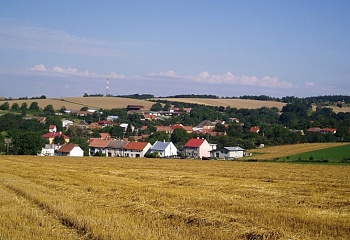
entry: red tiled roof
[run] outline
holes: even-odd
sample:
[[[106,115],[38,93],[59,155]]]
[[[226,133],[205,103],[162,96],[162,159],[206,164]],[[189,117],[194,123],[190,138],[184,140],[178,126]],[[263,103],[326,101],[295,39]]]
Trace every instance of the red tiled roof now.
[[[57,127],[54,125],[49,125],[49,129],[53,129]]]
[[[62,152],[69,153],[74,147],[78,146],[77,144],[69,143],[63,145],[56,151],[58,152]]]
[[[92,139],[94,140],[90,142],[89,147],[100,148],[104,148],[109,144],[110,140],[100,139]]]
[[[128,143],[124,148],[126,150],[142,150],[147,146],[148,142],[136,142],[132,141]]]
[[[108,139],[109,137],[109,133],[100,133],[101,139]]]
[[[48,132],[50,133],[43,134],[42,137],[47,138],[52,138],[59,137],[63,136],[65,140],[66,139],[69,139],[69,137],[61,133],[57,132]]]
[[[205,140],[206,139],[200,139],[195,138],[188,140],[184,146],[187,147],[192,147],[196,148],[201,146]]]
[[[172,128],[168,126],[156,126],[156,131],[160,131],[171,132],[172,130]]]
[[[251,127],[250,130],[250,132],[254,132],[255,133],[259,132],[260,128],[255,126],[256,127]]]

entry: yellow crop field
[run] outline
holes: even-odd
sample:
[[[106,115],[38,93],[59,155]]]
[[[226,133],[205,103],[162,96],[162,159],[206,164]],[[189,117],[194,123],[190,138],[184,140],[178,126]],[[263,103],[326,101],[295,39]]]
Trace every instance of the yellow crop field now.
[[[62,98],[58,98],[38,99],[16,100],[7,100],[2,102],[9,102],[10,108],[14,102],[18,103],[21,107],[22,102],[26,102],[29,107],[32,102],[37,102],[40,108],[44,108],[49,104],[53,105],[54,109],[59,109],[63,106],[69,110],[78,110],[84,107],[88,107],[92,109],[100,109],[125,108],[129,105],[143,105],[145,110],[150,109],[154,103],[149,101],[125,98],[111,97],[66,97]]]
[[[198,239],[347,239],[350,235],[350,180],[350,166],[289,164],[279,163],[184,160],[141,159],[90,157],[81,158],[63,157],[14,156],[0,156],[0,239]]]
[[[313,151],[332,147],[341,146],[350,143],[345,143],[336,142],[332,143],[314,143],[296,144],[277,146],[268,147],[264,148],[249,150],[246,152],[251,152],[252,156],[247,158],[250,158],[260,160],[269,160],[281,157],[284,157],[301,153]]]
[[[285,103],[274,101],[261,101],[257,100],[241,99],[215,99],[195,98],[166,98],[166,100],[171,101],[200,104],[214,106],[223,106],[225,107],[230,106],[230,107],[239,109],[242,108],[255,109],[263,107],[270,107],[268,108],[276,107],[281,110],[285,104]]]

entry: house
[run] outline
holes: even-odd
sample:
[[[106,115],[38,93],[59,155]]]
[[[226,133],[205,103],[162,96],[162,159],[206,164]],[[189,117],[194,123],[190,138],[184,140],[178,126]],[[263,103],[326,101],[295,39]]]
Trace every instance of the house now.
[[[137,142],[131,141],[127,143],[124,148],[124,155],[125,157],[138,158],[142,158],[152,146],[149,142]]]
[[[60,132],[48,132],[50,133],[43,134],[42,137],[48,139],[49,143],[52,144],[55,138],[58,138],[63,137],[66,143],[70,142],[69,141],[69,137],[65,135]]]
[[[170,126],[156,126],[155,129],[156,127],[156,132],[164,131],[165,132],[168,134],[172,134],[173,130]]]
[[[215,122],[212,122],[208,120],[205,120],[203,121],[196,126],[196,128],[207,129],[214,129],[216,124]]]
[[[44,124],[46,123],[46,117],[38,117],[37,120],[39,123]]]
[[[56,125],[49,125],[49,132],[57,132],[57,130]]]
[[[170,126],[172,130],[179,129],[183,129],[188,133],[192,133],[193,131],[193,127],[191,126],[185,126],[181,124],[175,124]]]
[[[157,120],[158,116],[157,118],[157,115],[149,114],[145,114],[147,113],[143,114],[140,116],[140,120],[144,121],[147,120],[151,121],[152,120]]]
[[[160,141],[156,141],[153,145],[150,150],[150,153],[158,153],[159,156],[163,158],[177,156],[177,149],[173,143],[171,142]]]
[[[106,157],[115,157],[124,156],[124,147],[130,142],[128,141],[112,140],[107,144],[106,149]]]
[[[93,139],[89,144],[89,156],[95,155],[98,154],[105,155],[107,152],[107,147],[110,141],[111,140],[101,139]]]
[[[43,147],[40,153],[41,154],[37,154],[40,156],[54,156],[57,150],[59,149],[60,145],[56,144],[45,144],[45,147]]]
[[[117,121],[118,121],[119,117],[120,116],[115,116],[111,115],[107,117],[106,120],[110,121],[114,121],[112,122]]]
[[[337,130],[338,129],[330,128],[322,128],[321,131],[321,133],[326,134],[335,134]]]
[[[127,111],[138,111],[142,109],[143,108],[145,107],[141,105],[128,105],[126,108]]]
[[[115,123],[111,120],[102,120],[98,122],[98,125],[102,127],[103,128],[107,126],[113,126],[113,123]]]
[[[62,122],[62,127],[64,128],[68,128],[69,126],[73,126],[74,125],[73,121],[65,119],[63,119]]]
[[[260,129],[259,127],[255,126],[254,126],[250,128],[250,132],[253,133],[259,133]]]
[[[315,133],[330,134],[335,134],[337,130],[338,129],[332,128],[325,128],[313,127],[306,130],[308,131],[306,132],[311,133]]]
[[[79,145],[71,143],[67,143],[63,145],[57,150],[57,156],[67,156],[78,157],[82,157],[84,156],[84,152],[80,147]]]
[[[244,156],[244,149],[239,147],[224,147],[224,148],[212,150],[210,153],[211,153],[211,157],[220,159],[224,159],[228,160],[238,158],[240,158]]]
[[[212,146],[208,143],[206,139],[195,138],[191,138],[193,139],[188,140],[183,147],[183,153],[186,157],[195,158],[201,158],[206,157],[204,158],[210,157],[210,151],[212,150]]]

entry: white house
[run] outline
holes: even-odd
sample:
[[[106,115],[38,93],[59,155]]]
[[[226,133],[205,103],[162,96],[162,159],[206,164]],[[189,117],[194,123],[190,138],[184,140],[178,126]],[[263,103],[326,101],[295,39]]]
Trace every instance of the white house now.
[[[107,152],[107,147],[110,142],[110,140],[106,139],[102,139],[96,138],[98,139],[92,139],[92,140],[89,145],[89,155],[95,155],[97,153],[102,154],[106,154]]]
[[[65,119],[63,119],[62,122],[62,127],[64,128],[68,128],[69,126],[73,126],[74,122],[73,124],[73,121]]]
[[[43,147],[40,154],[37,155],[41,156],[54,156],[57,149],[59,149],[60,145],[56,144],[45,144],[45,147]]]
[[[137,142],[131,141],[126,144],[124,148],[124,156],[127,157],[136,158],[140,158],[144,157],[144,156],[152,146],[149,142]]]
[[[201,158],[206,157],[204,158],[210,157],[210,151],[212,150],[212,146],[208,143],[206,139],[195,138],[191,138],[193,139],[188,140],[183,147],[183,152],[185,156],[185,157],[196,158]]]
[[[151,146],[150,153],[152,153],[157,152],[159,156],[163,158],[168,157],[172,157],[177,156],[177,149],[173,143],[172,142],[168,142],[156,141],[152,147]]]
[[[244,156],[244,149],[239,147],[225,147],[221,149],[216,149],[211,151],[211,157],[220,159],[224,159],[228,160],[238,158],[240,158]]]
[[[124,147],[126,146],[129,141],[112,140],[111,139],[106,148],[106,157],[115,157],[124,156]]]
[[[78,157],[82,157],[84,156],[84,152],[79,146],[79,145],[71,143],[67,143],[63,145],[57,150],[57,156],[67,156]]]
[[[57,128],[56,125],[49,125],[49,131],[50,133],[55,132],[57,132]]]

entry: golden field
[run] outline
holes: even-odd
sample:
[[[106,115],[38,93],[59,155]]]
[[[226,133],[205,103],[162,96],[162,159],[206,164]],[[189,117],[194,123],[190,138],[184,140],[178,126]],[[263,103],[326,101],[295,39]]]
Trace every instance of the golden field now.
[[[53,105],[54,109],[59,109],[63,106],[69,110],[79,110],[83,107],[88,107],[91,109],[100,109],[125,108],[129,105],[143,105],[145,110],[149,110],[154,103],[149,101],[125,98],[111,97],[63,97],[61,98],[34,99],[18,100],[5,100],[0,102],[0,106],[4,102],[9,102],[10,108],[14,102],[18,103],[21,107],[22,102],[26,102],[29,107],[32,102],[38,102],[39,108],[44,108],[48,105]]]
[[[32,102],[38,102],[40,108],[44,108],[49,104],[53,105],[54,109],[59,109],[63,106],[69,110],[78,110],[85,106],[94,109],[101,109],[124,108],[128,105],[140,105],[144,106],[144,110],[149,110],[154,103],[150,101],[116,97],[64,97],[60,98],[35,99],[17,100],[6,100],[0,101],[0,105],[5,102],[9,102],[10,108],[15,101],[20,105],[25,101],[29,107]],[[156,98],[155,100],[165,100],[177,102],[199,104],[204,105],[230,107],[239,109],[243,108],[252,109],[257,109],[262,107],[266,107],[270,108],[275,107],[281,110],[286,104],[281,102],[273,101],[266,101],[243,99],[215,99],[193,98]],[[339,108],[335,106],[330,106],[335,113],[342,112],[350,112],[350,107]],[[316,111],[316,106],[313,106],[313,110]]]
[[[219,161],[180,160],[109,158],[88,157],[82,158],[23,156],[0,156],[0,239],[236,239],[347,239],[350,235],[350,197],[350,166],[320,165],[310,165],[275,163]]]
[[[194,98],[161,98],[161,99],[170,101],[187,103],[191,103],[207,105],[214,106],[221,106],[225,107],[230,106],[230,107],[240,109],[240,108],[257,109],[263,107],[267,107],[269,108],[276,107],[280,110],[284,107],[285,103],[274,101],[262,101],[258,100],[242,99],[216,99]]]

